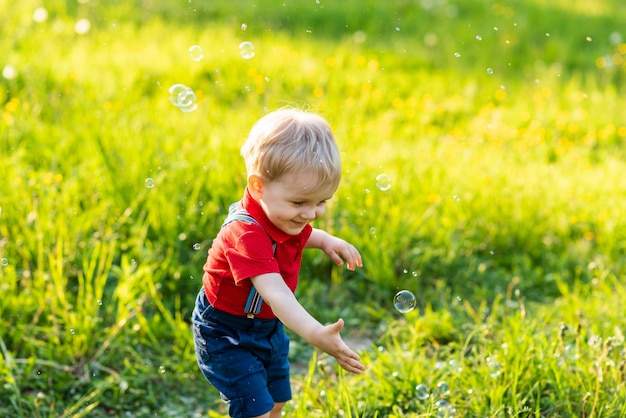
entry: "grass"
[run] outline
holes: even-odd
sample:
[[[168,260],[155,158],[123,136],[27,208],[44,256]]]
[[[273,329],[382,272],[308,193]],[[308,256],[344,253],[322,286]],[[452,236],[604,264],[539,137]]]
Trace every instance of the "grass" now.
[[[1,2],[0,25],[11,35],[0,38],[0,260],[0,413],[9,416],[224,416],[226,409],[196,369],[188,322],[206,253],[230,202],[239,199],[246,176],[237,151],[253,122],[268,110],[292,103],[319,111],[331,121],[342,152],[345,178],[321,226],[351,241],[361,250],[366,266],[354,273],[336,269],[319,253],[306,253],[298,294],[304,305],[323,322],[346,319],[345,337],[360,346],[368,371],[360,376],[345,376],[332,361],[293,337],[294,401],[287,406],[288,415],[309,417],[518,416],[618,417],[626,414],[624,379],[624,245],[626,117],[623,112],[626,47],[621,23],[626,17],[618,0],[589,2],[481,1],[274,3],[266,0],[219,3],[46,1],[47,20],[34,22],[35,1]],[[194,88],[199,109],[185,114],[168,103],[168,88],[179,82]],[[400,288],[417,294],[417,309],[403,316],[393,310],[391,299]],[[236,47],[244,40],[255,44],[255,58],[243,60]],[[202,45],[205,57],[197,62],[188,58],[190,45]],[[90,20],[90,30],[80,36],[73,27],[80,18]],[[389,175],[392,187],[382,191],[375,183],[380,173]]]

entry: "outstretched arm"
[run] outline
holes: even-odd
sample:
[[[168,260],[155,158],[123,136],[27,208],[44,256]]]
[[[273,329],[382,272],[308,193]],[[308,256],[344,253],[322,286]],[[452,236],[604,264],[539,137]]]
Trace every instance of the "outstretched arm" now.
[[[276,273],[268,273],[251,278],[253,285],[281,322],[307,341],[335,358],[342,368],[350,372],[359,374],[366,368],[360,361],[360,357],[347,346],[340,336],[340,332],[344,324],[342,318],[333,324],[324,326],[308,313],[297,300],[280,275]]]
[[[315,228],[314,228],[306,244],[306,248],[318,248],[323,250],[331,259],[331,260],[341,267],[344,263],[344,259],[349,270],[353,270],[357,267],[362,267],[362,259],[358,250],[351,244],[344,240],[334,236],[325,231]]]

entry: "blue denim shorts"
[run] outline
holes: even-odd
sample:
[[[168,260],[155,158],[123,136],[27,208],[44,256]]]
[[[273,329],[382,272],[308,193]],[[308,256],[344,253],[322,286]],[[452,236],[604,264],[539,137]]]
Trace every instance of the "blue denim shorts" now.
[[[244,316],[239,317],[213,308],[207,299],[203,288],[198,295],[192,317],[195,349],[197,361],[201,371],[209,382],[218,389],[222,397],[229,405],[229,416],[239,418],[259,416],[269,412],[274,406],[274,402],[285,402],[290,400],[292,396],[290,384],[288,355],[289,340],[280,321],[276,319],[250,319]]]

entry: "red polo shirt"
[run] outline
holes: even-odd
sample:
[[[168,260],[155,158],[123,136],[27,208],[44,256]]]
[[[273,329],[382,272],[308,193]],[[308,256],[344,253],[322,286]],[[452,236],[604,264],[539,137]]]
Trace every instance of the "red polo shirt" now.
[[[208,253],[207,261],[204,266],[203,284],[208,301],[215,308],[237,316],[245,316],[245,305],[252,285],[250,277],[268,273],[279,273],[289,288],[295,293],[301,264],[302,252],[313,228],[308,224],[299,235],[292,236],[275,227],[266,216],[258,202],[254,200],[246,188],[241,204],[259,225],[249,222],[233,221],[221,228]],[[254,317],[264,319],[276,318],[268,304],[263,303],[261,311]],[[272,249],[276,242],[276,250]]]

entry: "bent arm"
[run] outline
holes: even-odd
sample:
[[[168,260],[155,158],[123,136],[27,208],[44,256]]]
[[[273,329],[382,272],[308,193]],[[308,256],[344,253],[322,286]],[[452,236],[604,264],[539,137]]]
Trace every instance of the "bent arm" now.
[[[344,240],[334,236],[325,231],[315,228],[314,228],[305,246],[307,248],[318,248],[323,250],[338,266],[342,266],[345,260],[348,270],[355,270],[356,267],[362,267],[362,259],[358,250],[351,244]]]
[[[348,347],[342,339],[339,333],[343,327],[343,319],[333,324],[324,326],[305,310],[278,273],[268,273],[251,278],[253,284],[263,299],[272,309],[277,318],[286,326],[308,342],[334,357],[345,370],[355,373],[361,373],[365,368],[360,362],[360,357]]]

